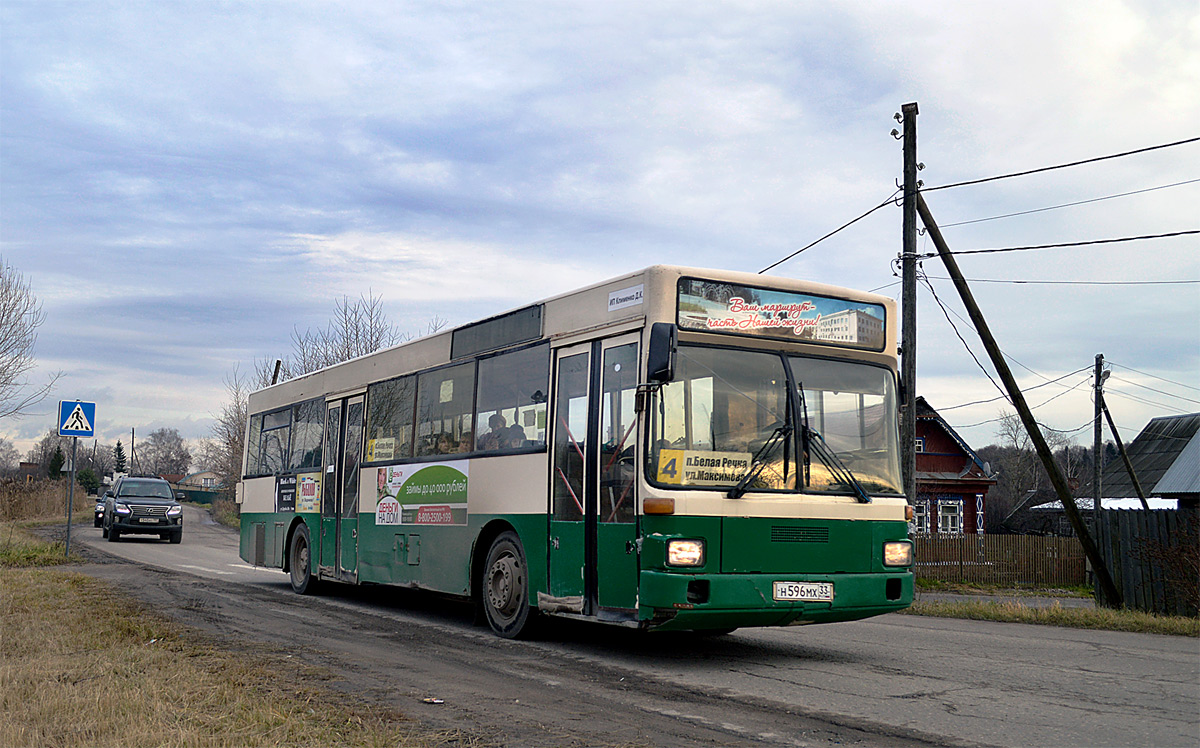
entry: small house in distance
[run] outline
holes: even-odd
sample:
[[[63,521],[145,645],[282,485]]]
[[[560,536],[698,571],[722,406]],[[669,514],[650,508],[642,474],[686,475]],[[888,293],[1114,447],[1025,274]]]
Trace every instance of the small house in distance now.
[[[916,499],[914,505],[914,524],[916,533],[965,534],[983,534],[985,530],[985,511],[988,489],[996,483],[985,465],[974,451],[922,396],[916,399]]]

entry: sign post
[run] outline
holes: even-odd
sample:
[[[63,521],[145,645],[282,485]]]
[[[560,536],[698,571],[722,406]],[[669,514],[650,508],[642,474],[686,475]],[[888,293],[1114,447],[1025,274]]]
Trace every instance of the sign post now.
[[[95,402],[59,401],[58,435],[72,437],[71,466],[67,502],[67,527],[65,555],[69,557],[73,509],[73,489],[76,478],[76,462],[78,438],[82,436],[86,438],[93,437],[95,432]]]

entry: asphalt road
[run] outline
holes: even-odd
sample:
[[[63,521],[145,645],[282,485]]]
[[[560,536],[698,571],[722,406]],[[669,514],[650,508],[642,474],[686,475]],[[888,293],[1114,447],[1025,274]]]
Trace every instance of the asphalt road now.
[[[725,637],[651,634],[557,621],[535,642],[508,642],[473,624],[471,607],[422,593],[391,588],[335,588],[316,598],[293,595],[282,572],[249,567],[237,557],[238,534],[211,522],[204,512],[188,507],[182,546],[135,536],[113,543],[102,540],[98,529],[76,527],[72,537],[100,561],[81,570],[109,580],[183,622],[223,636],[278,645],[337,674],[337,686],[370,703],[386,704],[439,729],[460,730],[487,744],[555,746],[810,745],[1200,746],[1200,643],[1197,639],[896,615],[826,626],[741,630]]]

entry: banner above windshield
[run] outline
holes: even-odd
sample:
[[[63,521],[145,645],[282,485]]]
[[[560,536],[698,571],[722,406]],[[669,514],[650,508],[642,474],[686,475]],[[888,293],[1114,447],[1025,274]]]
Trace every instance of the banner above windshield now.
[[[775,338],[881,351],[885,344],[885,309],[882,305],[823,296],[758,288],[723,282],[681,279],[678,286],[677,322],[681,329]]]

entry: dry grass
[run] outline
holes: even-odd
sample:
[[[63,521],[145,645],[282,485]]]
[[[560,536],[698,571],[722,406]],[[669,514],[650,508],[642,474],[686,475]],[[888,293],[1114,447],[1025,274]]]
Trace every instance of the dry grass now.
[[[352,705],[348,697],[328,688],[328,675],[276,652],[260,649],[229,650],[216,647],[201,635],[154,614],[99,581],[82,575],[47,569],[0,569],[4,593],[0,598],[0,746],[331,746],[416,746],[472,744],[471,738],[460,734],[419,734],[419,729],[396,711]]]
[[[38,480],[31,483],[13,482],[0,483],[0,521],[9,521],[35,518],[66,517],[67,481]],[[74,509],[79,509],[81,505],[91,505],[85,491],[77,485],[74,494]]]
[[[61,542],[47,542],[28,533],[21,525],[25,523],[7,522],[0,522],[0,568],[46,566],[71,563],[80,563],[84,560],[74,552],[68,557],[65,553],[65,544]]]
[[[959,602],[916,602],[903,613],[915,615],[1048,625],[1075,628],[1094,629],[1200,637],[1200,619],[1157,615],[1137,611],[1100,608],[1066,608],[1056,603],[1049,607],[1031,607],[1015,602],[1001,602],[972,600]]]

